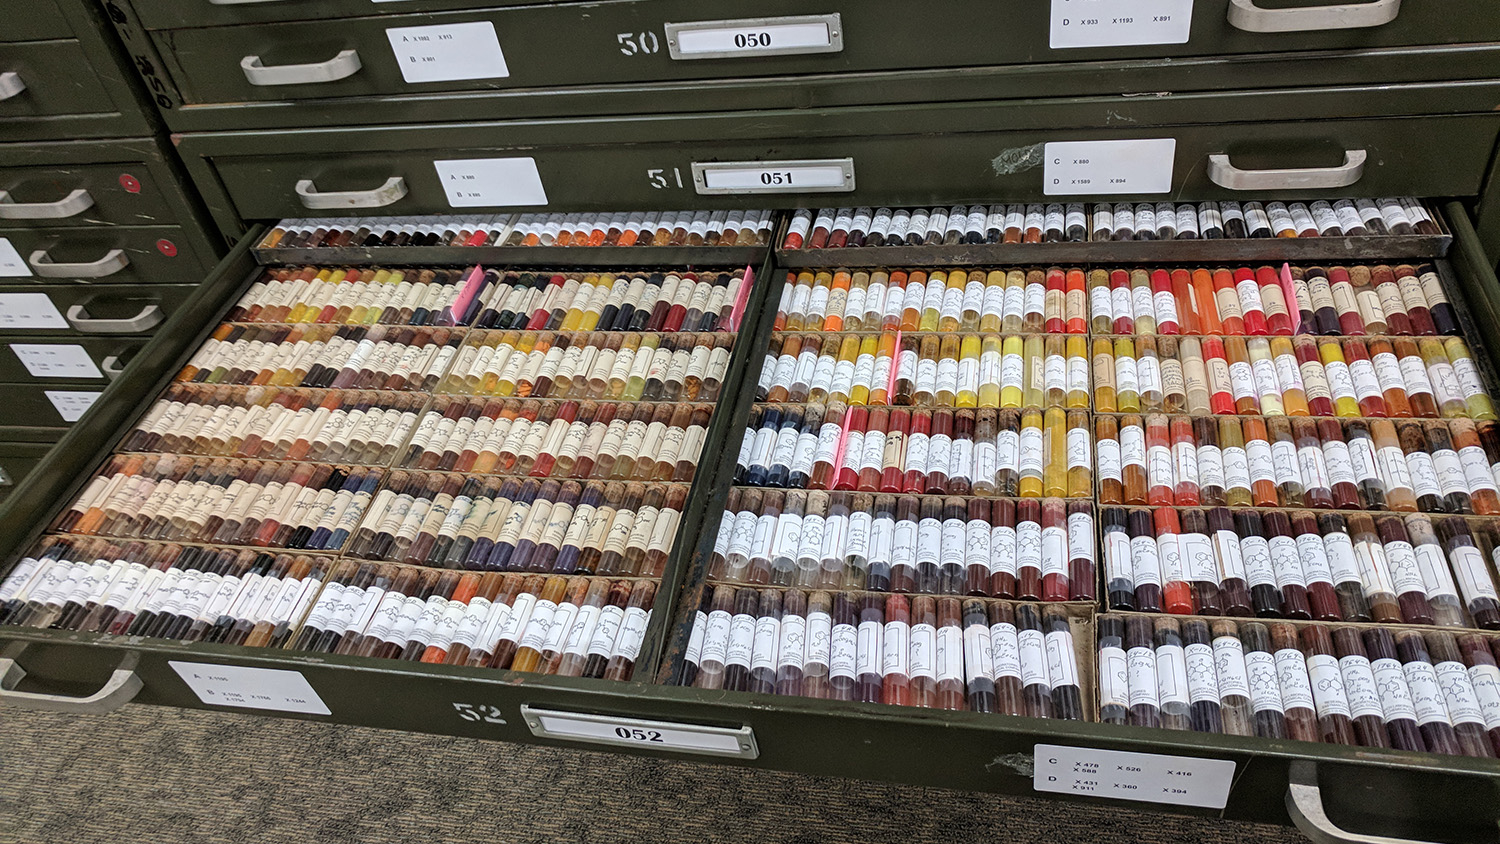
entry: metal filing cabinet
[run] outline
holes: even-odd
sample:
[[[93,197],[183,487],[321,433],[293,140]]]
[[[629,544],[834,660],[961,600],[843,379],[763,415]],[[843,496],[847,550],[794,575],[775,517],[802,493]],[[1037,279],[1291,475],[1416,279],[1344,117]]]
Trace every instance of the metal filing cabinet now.
[[[31,441],[33,429],[45,429],[55,441],[130,359],[130,354],[205,275],[225,249],[221,237],[205,225],[206,218],[176,156],[165,141],[154,103],[142,88],[102,8],[81,0],[46,0],[42,4],[6,2],[0,8],[8,23],[0,38],[0,330],[6,348],[0,350],[0,393],[9,399],[0,415],[0,445]],[[35,462],[37,445],[30,444],[8,459],[7,472],[15,483]],[[122,344],[117,335],[135,335]]]
[[[1134,46],[1054,47],[1045,8],[862,8],[838,16],[841,49],[800,55],[673,59],[668,24],[704,20],[701,8],[655,0],[592,3],[585,23],[572,5],[327,2],[313,15],[293,3],[221,4],[113,0],[105,8],[180,141],[179,149],[222,231],[285,217],[442,214],[504,211],[830,204],[904,205],[1045,198],[1046,144],[1062,141],[1171,139],[1168,195],[1190,199],[1409,194],[1483,202],[1500,126],[1499,99],[1496,19],[1486,4],[1379,0],[1352,8],[1266,11],[1247,0],[1193,3],[1191,25],[1179,40]],[[47,705],[105,708],[125,699],[187,707],[205,706],[168,664],[174,660],[299,671],[333,712],[323,720],[508,741],[538,741],[527,713],[538,708],[750,730],[755,741],[725,755],[731,763],[1030,795],[1036,745],[1053,744],[1231,760],[1237,774],[1223,817],[1286,822],[1288,800],[1346,823],[1366,815],[1389,834],[1469,841],[1495,832],[1500,765],[1469,759],[812,700],[703,692],[666,685],[680,656],[681,613],[714,537],[699,521],[722,508],[732,466],[706,472],[668,568],[634,683],[612,683],[178,642],[0,628],[0,641],[27,671],[20,690],[92,696],[93,702]],[[0,512],[0,563],[16,560],[235,300],[255,269],[248,253],[261,232],[255,228],[201,285],[155,289],[102,284],[59,304],[128,327],[136,306],[168,318],[107,395]],[[491,22],[508,74],[448,82],[406,83],[385,29]],[[1443,267],[1483,337],[1500,330],[1500,284],[1461,203],[1445,206],[1455,243]],[[836,192],[747,197],[717,192],[706,181],[725,165],[810,160],[836,161],[846,175]],[[775,283],[758,285],[728,384],[752,380],[746,350],[764,348],[776,307]],[[743,388],[710,434],[710,447],[733,448],[752,398]],[[836,11],[775,3],[713,11],[723,19]],[[600,58],[560,68],[553,59],[583,45]],[[1099,251],[1096,260],[1161,260],[1140,253]],[[770,250],[756,262],[763,280],[779,276]],[[890,21],[902,20],[902,43],[890,42]],[[480,253],[456,251],[449,261],[485,260]],[[348,24],[312,30],[312,18]],[[499,169],[526,176],[487,181]]]

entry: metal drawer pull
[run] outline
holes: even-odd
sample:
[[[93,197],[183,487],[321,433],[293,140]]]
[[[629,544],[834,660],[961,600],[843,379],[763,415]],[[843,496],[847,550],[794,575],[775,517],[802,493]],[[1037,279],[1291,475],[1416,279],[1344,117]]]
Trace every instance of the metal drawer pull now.
[[[1314,31],[1376,27],[1390,22],[1398,16],[1401,0],[1375,0],[1371,2],[1277,9],[1267,9],[1256,6],[1253,0],[1230,0],[1228,11],[1228,23],[1243,31],[1266,33]]]
[[[360,70],[362,66],[356,50],[351,49],[340,52],[333,58],[323,62],[306,64],[286,65],[267,67],[262,64],[259,56],[246,56],[241,60],[240,65],[250,83],[257,86],[270,86],[325,83],[339,80],[350,76]]]
[[[389,206],[407,195],[407,187],[403,177],[389,177],[381,187],[368,191],[341,191],[321,192],[316,189],[311,179],[298,180],[294,188],[303,206],[309,209],[364,208]]]
[[[21,93],[26,89],[26,85],[16,72],[2,72],[0,76],[0,102],[9,99]]]
[[[1232,165],[1227,154],[1211,154],[1208,158],[1207,176],[1215,184],[1226,189],[1246,191],[1325,189],[1345,187],[1354,184],[1361,178],[1367,155],[1366,150],[1345,150],[1343,164],[1329,168],[1245,170]]]
[[[1289,813],[1296,827],[1315,844],[1424,844],[1414,839],[1405,839],[1356,833],[1343,830],[1329,819],[1324,809],[1313,763],[1306,760],[1295,760],[1290,764],[1288,788],[1285,801]]]
[[[70,305],[65,315],[68,322],[79,332],[93,334],[122,334],[141,333],[149,330],[160,324],[164,319],[164,315],[158,304],[145,305],[136,316],[122,319],[95,319],[90,317],[84,305]]]
[[[121,362],[120,356],[116,355],[111,355],[104,358],[100,367],[105,376],[110,380],[114,380],[124,372],[126,365]]]
[[[247,5],[274,2],[281,2],[281,0],[207,0],[212,5],[228,6],[231,5]]]
[[[47,203],[20,203],[14,202],[7,191],[0,191],[0,219],[19,220],[58,219],[75,216],[93,206],[94,201],[90,193],[85,189],[76,189],[59,201]]]
[[[24,669],[11,658],[0,658],[0,703],[7,703],[29,709],[55,711],[82,714],[100,714],[114,711],[133,699],[143,687],[143,683],[133,670],[137,658],[132,654],[126,657],[97,693],[84,697],[78,697],[18,691],[14,690],[25,675]]]
[[[109,250],[103,257],[93,262],[81,263],[57,263],[52,260],[45,249],[32,252],[28,260],[36,276],[51,278],[102,278],[123,270],[131,262],[123,249],[115,248]]]

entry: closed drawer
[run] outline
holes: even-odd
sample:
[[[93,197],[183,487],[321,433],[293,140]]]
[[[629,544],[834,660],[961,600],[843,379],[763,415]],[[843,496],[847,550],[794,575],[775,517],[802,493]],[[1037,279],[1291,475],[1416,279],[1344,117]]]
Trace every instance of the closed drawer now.
[[[28,383],[0,383],[0,393],[5,399],[0,405],[0,426],[35,427],[55,427],[72,425],[102,395],[103,385],[87,386],[72,382],[34,382]]]
[[[494,20],[514,74],[522,58],[543,57],[535,73],[594,74],[595,78],[633,81],[709,72],[737,75],[1070,61],[1100,58],[1212,55],[1276,51],[1482,42],[1500,37],[1500,20],[1487,0],[1388,0],[1358,4],[1350,11],[1295,10],[1277,13],[1275,0],[1201,0],[1176,4],[1167,23],[1137,22],[1135,26],[1085,25],[1085,11],[1054,30],[1049,3],[1001,4],[981,2],[925,4],[917,15],[908,4],[890,1],[813,5],[793,0],[704,4],[681,0],[639,0],[523,6],[517,3],[452,0],[374,4],[360,0],[215,4],[205,0],[134,0],[134,6],[147,29],[170,29],[288,21],[317,21],[316,26],[281,29],[278,34],[304,44],[332,37],[343,48],[358,49],[367,66],[390,52],[382,28],[479,20]],[[842,51],[819,56],[677,61],[700,68],[674,70],[664,24],[841,12]],[[231,49],[223,58],[234,69],[246,49],[262,45],[226,30],[216,35],[176,33],[162,43],[185,47],[206,41]],[[577,70],[551,58],[562,54],[578,54]],[[309,32],[339,18],[341,33]],[[1067,43],[1114,44],[1123,46],[1064,47]],[[900,39],[892,39],[892,22],[900,20]],[[313,55],[297,55],[298,62],[313,60]]]
[[[145,339],[137,337],[85,337],[40,341],[24,333],[0,334],[0,345],[6,347],[0,353],[0,382],[30,382],[38,380],[56,380],[92,387],[104,384],[121,370],[146,343]]]
[[[0,20],[5,20],[5,26],[0,29],[0,41],[13,42],[62,38],[69,37],[73,33],[54,0],[0,0]]]
[[[1044,197],[1044,145],[1050,142],[1166,138],[1176,143],[1157,164],[1170,175],[1155,191],[1190,198],[1296,194],[1296,180],[1270,180],[1268,191],[1238,190],[1221,172],[1209,173],[1210,155],[1226,155],[1234,169],[1323,168],[1311,186],[1319,195],[1476,195],[1500,130],[1500,115],[1173,126],[1155,128],[998,131],[992,128],[1023,109],[1001,108],[963,113],[898,108],[855,110],[847,117],[836,112],[778,113],[771,117],[599,121],[586,124],[472,125],[465,128],[461,147],[453,133],[426,126],[365,132],[305,132],[292,135],[193,136],[183,140],[183,153],[202,157],[241,215],[254,219],[306,216],[324,192],[346,192],[358,202],[338,214],[449,214],[454,207],[592,209],[670,205],[724,207],[743,205],[743,197],[696,194],[693,181],[694,163],[851,158],[853,192],[799,194],[794,187],[775,202],[812,201],[853,205],[913,204]],[[877,134],[879,128],[904,132],[931,126],[932,134]]]
[[[43,337],[102,335],[149,335],[167,318],[186,302],[196,289],[196,285],[110,285],[106,286],[13,284],[2,284],[0,288],[0,329],[9,334]]]
[[[0,120],[12,118],[29,118],[111,112],[117,110],[90,59],[90,54],[79,41],[70,38],[50,41],[0,45],[0,74],[14,74],[0,96],[9,93],[0,103]],[[99,55],[94,60],[109,61],[109,55]]]
[[[11,277],[33,277],[41,282],[104,284],[187,283],[199,281],[211,264],[205,265],[182,229],[175,227],[104,227],[88,229],[0,229],[0,262],[14,268],[4,272]],[[22,260],[22,267],[13,266],[17,256]]]
[[[0,503],[4,500],[36,466],[52,447],[52,443],[13,443],[0,440]],[[4,433],[0,430],[0,438],[4,438]]]
[[[164,166],[142,160],[65,166],[0,167],[0,225],[49,227],[110,224],[139,225],[176,224],[182,222],[167,201],[160,182],[164,177],[153,168]]]

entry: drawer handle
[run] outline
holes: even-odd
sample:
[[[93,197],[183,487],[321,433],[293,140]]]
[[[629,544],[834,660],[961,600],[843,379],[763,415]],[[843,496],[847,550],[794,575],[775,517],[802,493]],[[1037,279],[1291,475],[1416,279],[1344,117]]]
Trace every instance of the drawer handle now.
[[[84,305],[79,304],[70,306],[65,315],[68,322],[81,333],[98,334],[122,334],[141,333],[152,329],[164,320],[164,316],[159,305],[153,304],[144,306],[136,316],[122,319],[96,319],[90,317]]]
[[[53,261],[44,249],[32,252],[28,260],[37,276],[51,278],[102,278],[119,272],[129,265],[130,261],[123,249],[115,248],[110,250],[101,258],[93,262],[81,263],[58,263]]]
[[[271,2],[281,2],[281,0],[207,0],[212,5],[226,6],[235,5],[247,5]]]
[[[381,187],[367,191],[343,191],[321,192],[316,189],[312,180],[306,179],[298,181],[294,186],[303,206],[309,209],[360,208],[381,207],[390,205],[407,195],[407,187],[403,177],[389,177]]]
[[[1355,833],[1340,828],[1329,819],[1324,809],[1314,763],[1307,760],[1294,760],[1290,766],[1288,788],[1285,801],[1289,813],[1294,823],[1300,831],[1316,844],[1424,844],[1414,839],[1405,839]]]
[[[325,83],[339,80],[350,76],[360,70],[362,65],[356,50],[343,50],[333,58],[324,62],[266,67],[262,64],[259,56],[246,56],[241,60],[240,65],[248,81],[255,86],[270,86]]]
[[[22,667],[11,658],[0,658],[0,703],[7,703],[29,709],[55,711],[82,714],[100,714],[114,711],[133,699],[143,687],[143,682],[134,671],[135,655],[129,654],[98,691],[85,697],[78,697],[18,691],[14,690],[26,673]]]
[[[125,370],[126,364],[121,362],[120,356],[116,355],[111,355],[104,358],[100,367],[103,373],[108,379],[112,381],[119,377]]]
[[[1207,175],[1213,183],[1226,189],[1245,191],[1325,189],[1345,187],[1354,184],[1361,178],[1367,155],[1366,150],[1345,150],[1343,164],[1335,167],[1321,168],[1246,170],[1233,166],[1227,154],[1210,154],[1208,161]]]
[[[90,193],[85,189],[76,189],[59,201],[47,203],[20,203],[14,202],[7,191],[0,191],[0,219],[20,220],[57,219],[75,216],[93,206],[94,201]]]
[[[26,85],[17,72],[2,72],[0,76],[0,102],[9,99],[21,93],[26,89]]]
[[[1401,0],[1376,0],[1372,2],[1278,9],[1267,9],[1256,6],[1253,0],[1230,0],[1228,11],[1228,22],[1233,26],[1244,31],[1264,33],[1314,31],[1376,27],[1390,22],[1398,16]]]

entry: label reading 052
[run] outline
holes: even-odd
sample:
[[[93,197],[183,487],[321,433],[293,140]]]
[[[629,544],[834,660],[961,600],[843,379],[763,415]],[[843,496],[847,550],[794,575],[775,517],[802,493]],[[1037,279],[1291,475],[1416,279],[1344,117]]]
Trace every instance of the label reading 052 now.
[[[522,717],[535,736],[617,746],[638,747],[677,752],[752,759],[759,755],[753,732],[749,727],[730,728],[647,720],[626,717],[548,710],[522,705]]]

